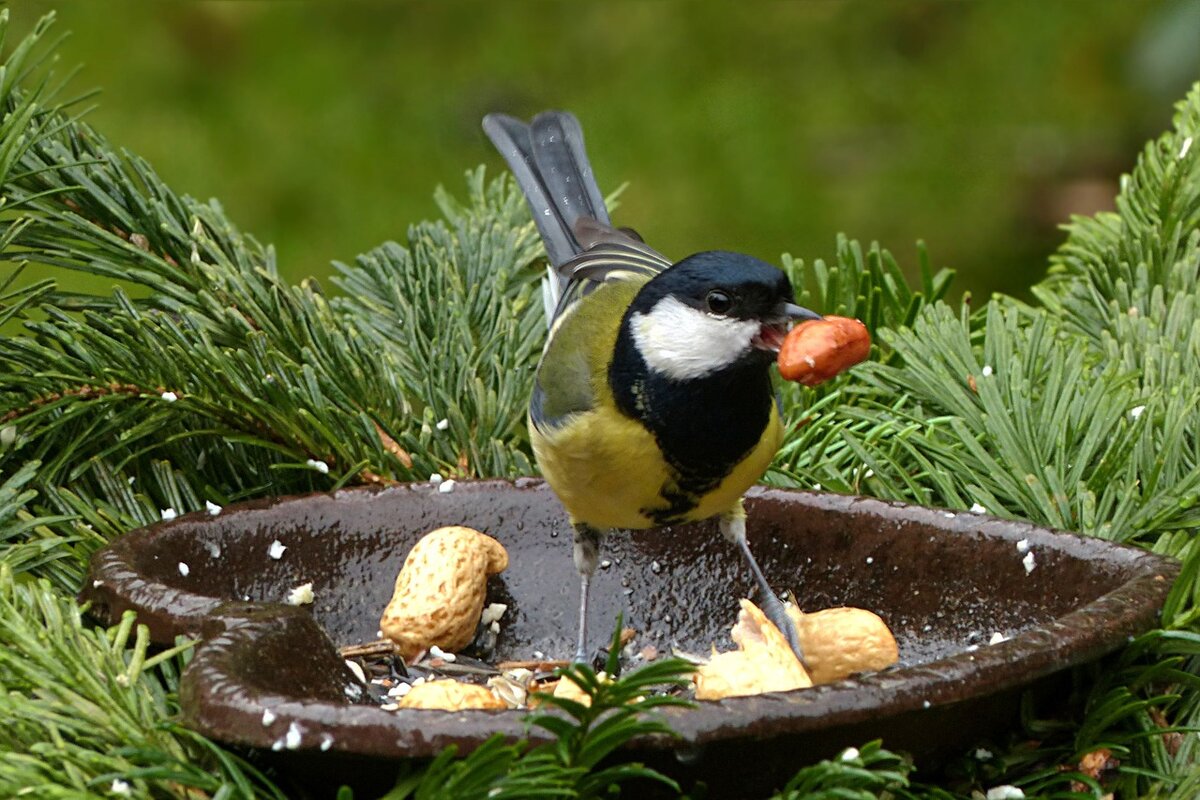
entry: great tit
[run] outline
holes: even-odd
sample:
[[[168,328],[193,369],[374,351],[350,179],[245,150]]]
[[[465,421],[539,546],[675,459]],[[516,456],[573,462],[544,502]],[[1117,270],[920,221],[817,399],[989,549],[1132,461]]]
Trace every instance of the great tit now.
[[[527,418],[533,450],[543,475],[567,511],[574,531],[574,563],[582,579],[576,661],[586,659],[588,585],[597,565],[602,537],[610,529],[641,529],[718,517],[720,531],[741,550],[762,594],[764,611],[787,637],[797,656],[803,659],[795,629],[748,548],[742,494],[763,476],[782,440],[782,428],[769,369],[793,319],[820,319],[820,315],[796,305],[790,281],[780,269],[750,256],[726,251],[701,252],[674,263],[644,243],[632,229],[613,227],[585,152],[581,128],[573,114],[548,110],[527,124],[504,114],[490,114],[483,119],[483,129],[509,165],[529,205],[551,264],[543,289],[550,331],[536,374]]]

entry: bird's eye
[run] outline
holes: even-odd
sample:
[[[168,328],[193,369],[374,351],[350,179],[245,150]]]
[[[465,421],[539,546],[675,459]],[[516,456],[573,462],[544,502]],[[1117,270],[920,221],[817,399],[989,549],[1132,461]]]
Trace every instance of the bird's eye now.
[[[727,292],[720,290],[713,290],[708,293],[706,300],[709,310],[714,313],[723,314],[729,311],[733,304],[733,300]]]

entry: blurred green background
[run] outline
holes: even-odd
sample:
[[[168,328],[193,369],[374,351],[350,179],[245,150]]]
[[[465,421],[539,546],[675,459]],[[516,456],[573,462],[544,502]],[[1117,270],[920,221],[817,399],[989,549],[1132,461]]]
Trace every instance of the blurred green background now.
[[[104,89],[90,121],[114,142],[146,157],[177,191],[221,200],[235,223],[277,248],[289,278],[328,274],[331,259],[347,260],[435,213],[430,191],[439,183],[459,192],[463,170],[482,161],[497,171],[502,165],[478,129],[481,115],[495,109],[526,116],[549,106],[572,109],[584,123],[594,167],[605,191],[629,181],[617,218],[670,256],[716,247],[741,250],[775,261],[784,250],[805,259],[832,256],[836,232],[883,243],[912,268],[915,240],[926,239],[935,263],[960,270],[959,290],[1024,294],[1063,235],[1056,227],[1070,215],[1105,208],[1144,141],[1169,124],[1172,104],[1200,74],[1200,2],[886,2],[878,0],[720,4],[678,2],[532,3],[133,2],[129,0],[24,0],[11,6],[18,35],[47,10],[58,9],[58,31],[73,32],[61,49],[62,68],[85,66],[73,87]]]

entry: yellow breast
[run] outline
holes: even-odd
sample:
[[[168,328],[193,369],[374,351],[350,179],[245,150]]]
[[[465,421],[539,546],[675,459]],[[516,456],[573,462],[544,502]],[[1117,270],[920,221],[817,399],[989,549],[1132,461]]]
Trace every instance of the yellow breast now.
[[[574,522],[584,522],[596,527],[639,529],[654,526],[653,512],[671,506],[665,497],[679,495],[675,479],[651,432],[606,402],[595,409],[575,415],[568,423],[554,430],[541,431],[530,425],[533,448],[541,470]],[[680,521],[702,520],[730,509],[751,485],[759,480],[768,467],[782,439],[782,428],[773,403],[768,425],[757,445],[711,492],[691,498],[693,506],[680,517]]]

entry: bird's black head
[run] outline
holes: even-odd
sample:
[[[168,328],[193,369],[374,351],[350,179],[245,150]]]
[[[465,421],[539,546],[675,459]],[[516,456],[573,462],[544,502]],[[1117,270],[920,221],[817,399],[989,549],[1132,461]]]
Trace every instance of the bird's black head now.
[[[637,350],[650,369],[674,380],[692,380],[741,363],[768,363],[774,359],[792,319],[819,318],[817,314],[795,305],[792,286],[786,275],[776,267],[747,255],[721,251],[709,251],[690,256],[653,278],[635,297],[622,323]]]

